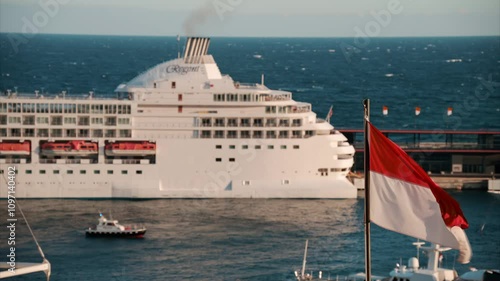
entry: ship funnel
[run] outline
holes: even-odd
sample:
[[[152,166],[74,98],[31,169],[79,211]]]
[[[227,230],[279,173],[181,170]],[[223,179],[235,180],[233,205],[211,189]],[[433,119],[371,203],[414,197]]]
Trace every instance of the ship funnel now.
[[[210,38],[202,37],[189,37],[187,41],[184,56],[184,62],[188,64],[196,64],[201,63],[202,56],[207,55],[208,49],[210,42]]]

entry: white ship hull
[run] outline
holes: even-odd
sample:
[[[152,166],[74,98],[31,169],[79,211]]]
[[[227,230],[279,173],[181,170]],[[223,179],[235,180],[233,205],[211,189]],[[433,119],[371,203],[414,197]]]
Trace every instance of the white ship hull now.
[[[49,164],[41,163],[1,164],[5,168],[15,166],[18,171],[16,178],[16,197],[23,198],[352,198],[356,197],[357,191],[345,176],[345,172],[336,172],[321,176],[318,171],[307,168],[313,166],[321,166],[332,167],[335,149],[331,148],[323,153],[314,153],[316,146],[328,146],[328,139],[332,140],[343,136],[338,134],[325,137],[317,137],[295,140],[237,140],[169,139],[157,141],[157,150],[161,157],[157,157],[155,164],[119,164],[115,161],[109,164],[73,164],[59,163]],[[0,180],[1,186],[7,186],[9,174],[3,173]],[[0,197],[7,198],[7,188],[1,188]],[[273,150],[266,148],[271,142],[275,145]],[[335,160],[340,166],[345,164],[337,161],[351,161],[353,160]],[[255,151],[255,145],[260,145],[261,149]],[[292,149],[293,145],[299,145],[300,149]],[[221,145],[223,149],[215,149],[216,145]],[[229,145],[235,145],[236,149],[229,149]],[[249,149],[240,149],[244,145],[248,145]],[[280,145],[286,145],[288,149],[281,149]],[[234,158],[236,162],[228,162],[229,158]],[[31,143],[37,143],[37,139],[33,139]],[[222,162],[214,162],[220,157]]]

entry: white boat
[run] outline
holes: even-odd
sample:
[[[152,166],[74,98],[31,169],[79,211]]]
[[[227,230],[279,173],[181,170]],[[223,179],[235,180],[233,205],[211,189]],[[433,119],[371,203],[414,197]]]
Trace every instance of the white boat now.
[[[0,139],[4,142],[30,141],[29,153],[13,156],[4,152],[0,153],[0,186],[7,185],[7,166],[15,164],[18,169],[16,176],[16,195],[21,198],[355,198],[358,190],[345,178],[353,164],[354,147],[347,143],[347,138],[326,121],[317,117],[310,104],[293,100],[290,92],[269,89],[262,82],[250,84],[240,83],[221,73],[212,55],[208,54],[209,38],[192,37],[187,40],[184,56],[161,63],[116,88],[116,98],[103,99],[91,94],[85,98],[60,94],[54,97],[8,91],[8,95],[0,97]],[[112,143],[154,143],[154,149],[133,149],[105,147]],[[57,147],[79,141],[93,146],[79,149]],[[5,198],[7,194],[5,189],[0,189],[0,197]]]
[[[460,276],[460,277],[455,280],[458,281],[496,281],[500,280],[500,270],[498,269],[487,270],[483,269],[479,269],[471,268],[471,270],[461,275]]]
[[[98,224],[85,230],[86,236],[91,237],[111,237],[134,238],[143,238],[146,232],[146,228],[144,226],[130,225],[123,225],[119,224],[118,220],[106,219],[101,213],[98,220]]]

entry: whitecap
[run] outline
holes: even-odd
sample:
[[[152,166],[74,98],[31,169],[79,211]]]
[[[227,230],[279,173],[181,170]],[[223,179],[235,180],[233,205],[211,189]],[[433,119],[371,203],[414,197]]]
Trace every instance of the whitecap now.
[[[334,49],[329,49],[328,51],[329,53],[333,53],[337,51]]]
[[[392,73],[389,73],[385,74],[385,77],[392,77],[395,75]]]
[[[449,59],[445,61],[449,63],[462,62],[462,59],[457,59],[453,58],[455,59]]]

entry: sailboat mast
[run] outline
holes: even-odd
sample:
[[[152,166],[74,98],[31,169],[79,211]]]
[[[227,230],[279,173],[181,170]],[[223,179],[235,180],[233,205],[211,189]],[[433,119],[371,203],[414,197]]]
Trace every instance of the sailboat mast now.
[[[307,238],[305,245],[304,256],[303,260],[303,264],[301,272],[301,277],[304,278],[305,274],[306,261],[307,255],[308,244],[308,240]]]
[[[365,196],[364,206],[365,216],[365,267],[366,281],[371,281],[371,261],[370,238],[370,174],[370,170],[369,137],[369,123],[368,125],[370,114],[370,100],[365,98],[364,103],[364,174]]]

